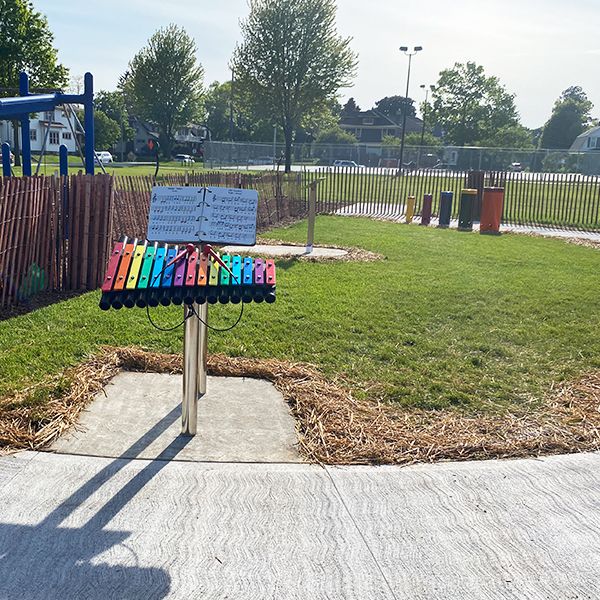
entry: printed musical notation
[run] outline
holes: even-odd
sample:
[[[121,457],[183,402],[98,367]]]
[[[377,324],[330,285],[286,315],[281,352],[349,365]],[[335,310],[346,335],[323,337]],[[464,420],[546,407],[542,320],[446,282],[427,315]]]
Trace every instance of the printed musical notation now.
[[[147,237],[149,241],[174,242],[207,242],[227,244],[252,245],[256,244],[256,219],[258,204],[258,193],[254,190],[213,187],[206,188],[190,187],[161,187],[152,188]]]

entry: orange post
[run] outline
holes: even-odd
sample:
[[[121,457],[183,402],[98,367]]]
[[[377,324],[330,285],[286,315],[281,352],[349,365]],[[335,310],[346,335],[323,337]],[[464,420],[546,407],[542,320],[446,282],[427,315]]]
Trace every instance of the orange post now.
[[[492,187],[486,187],[483,191],[482,204],[480,222],[480,234],[500,234],[500,225],[502,216],[504,199],[504,188]]]

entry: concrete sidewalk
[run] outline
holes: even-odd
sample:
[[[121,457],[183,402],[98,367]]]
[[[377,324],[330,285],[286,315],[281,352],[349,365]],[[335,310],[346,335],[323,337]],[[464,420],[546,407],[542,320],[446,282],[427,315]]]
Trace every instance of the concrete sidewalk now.
[[[108,458],[26,452],[0,459],[0,599],[156,599],[160,598],[301,599],[533,599],[600,598],[600,454],[560,456],[541,459],[388,467],[325,468],[299,464],[239,464]]]

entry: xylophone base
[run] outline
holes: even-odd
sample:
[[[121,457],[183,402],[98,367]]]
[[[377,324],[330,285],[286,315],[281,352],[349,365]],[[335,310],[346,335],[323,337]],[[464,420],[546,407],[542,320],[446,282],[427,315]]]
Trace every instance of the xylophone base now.
[[[193,303],[192,305],[184,305],[184,317],[186,317],[184,327],[183,383],[182,412],[182,424],[181,433],[185,436],[195,436],[197,429],[197,409],[198,399],[206,393],[206,387],[207,374],[206,370],[207,348],[207,330],[208,304]],[[199,320],[196,316],[197,314],[204,323]]]

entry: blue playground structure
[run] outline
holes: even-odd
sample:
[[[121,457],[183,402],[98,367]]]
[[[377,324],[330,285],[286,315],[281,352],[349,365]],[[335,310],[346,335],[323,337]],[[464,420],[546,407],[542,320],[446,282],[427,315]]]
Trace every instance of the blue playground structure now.
[[[32,168],[30,134],[30,114],[35,113],[54,110],[56,106],[66,104],[79,104],[84,106],[85,155],[84,161],[86,174],[94,174],[94,163],[95,159],[94,140],[93,76],[89,72],[84,75],[84,94],[64,94],[60,93],[40,94],[30,94],[29,89],[29,82],[28,75],[24,72],[20,72],[19,89],[20,96],[9,98],[0,98],[0,119],[15,120],[20,120],[21,126],[22,154],[22,168],[24,176],[32,176]],[[3,176],[11,176],[10,155],[10,146],[6,142],[2,147],[2,160]],[[67,175],[67,156],[66,147],[62,146],[60,150],[60,173]]]

